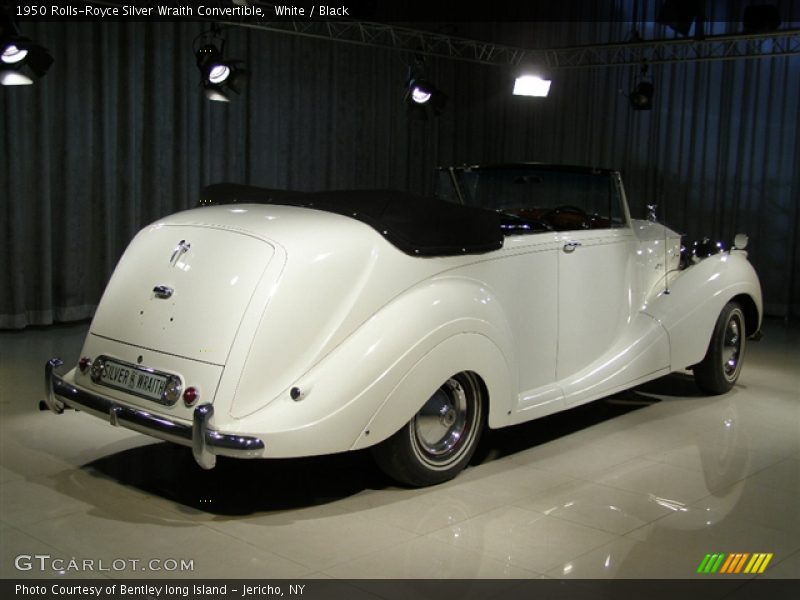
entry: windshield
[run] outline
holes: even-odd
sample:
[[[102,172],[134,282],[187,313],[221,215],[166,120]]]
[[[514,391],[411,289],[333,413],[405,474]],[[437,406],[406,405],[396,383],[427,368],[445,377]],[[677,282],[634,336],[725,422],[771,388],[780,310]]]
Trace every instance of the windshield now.
[[[444,200],[496,211],[513,218],[532,220],[554,230],[587,229],[618,227],[625,225],[619,189],[614,172],[576,169],[542,165],[523,165],[519,166],[483,168],[452,168],[440,170],[437,185],[437,196]]]

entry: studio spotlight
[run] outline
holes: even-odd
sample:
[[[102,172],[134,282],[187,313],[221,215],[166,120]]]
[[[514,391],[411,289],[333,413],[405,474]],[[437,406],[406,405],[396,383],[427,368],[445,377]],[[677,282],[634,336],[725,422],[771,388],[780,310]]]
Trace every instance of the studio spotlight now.
[[[413,103],[422,105],[430,102],[436,92],[435,88],[429,81],[421,80],[413,80],[409,82],[410,99]]]
[[[241,94],[248,73],[243,67],[243,61],[235,59],[226,59],[224,55],[225,41],[219,37],[219,30],[216,26],[212,31],[202,33],[195,41],[195,45],[202,44],[194,50],[198,68],[201,74],[201,82],[206,98],[213,101],[229,102],[231,98],[231,92]]]
[[[634,110],[651,110],[652,106],[654,87],[652,83],[645,81],[640,81],[630,95],[629,98],[631,106]]]
[[[427,80],[418,79],[409,81],[405,99],[408,111],[410,117],[426,121],[429,115],[437,117],[441,114],[447,102],[447,96],[440,90]]]
[[[9,15],[4,12],[0,17],[0,85],[29,85],[33,83],[35,78],[43,77],[53,62],[53,58],[47,49],[27,38],[20,36],[19,31]]]
[[[445,107],[447,100],[447,96],[425,77],[425,72],[424,64],[421,59],[417,58],[414,65],[410,67],[406,85],[405,101],[409,117],[427,121],[429,115],[439,116]]]
[[[653,104],[654,86],[652,82],[644,79],[647,74],[648,67],[645,64],[641,69],[640,76],[635,86],[628,96],[632,110],[652,110]]]
[[[541,97],[547,97],[551,86],[551,80],[544,79],[536,75],[523,75],[516,78],[513,90],[514,95]]]

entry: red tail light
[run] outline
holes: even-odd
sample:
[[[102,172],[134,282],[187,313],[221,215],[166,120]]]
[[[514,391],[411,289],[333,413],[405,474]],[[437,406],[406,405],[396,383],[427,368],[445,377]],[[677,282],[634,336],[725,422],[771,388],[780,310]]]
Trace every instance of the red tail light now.
[[[91,358],[87,357],[82,357],[79,361],[78,366],[81,373],[86,374],[91,367],[92,363]]]
[[[194,387],[188,387],[183,394],[183,400],[187,406],[191,406],[198,400],[199,396],[199,391]]]

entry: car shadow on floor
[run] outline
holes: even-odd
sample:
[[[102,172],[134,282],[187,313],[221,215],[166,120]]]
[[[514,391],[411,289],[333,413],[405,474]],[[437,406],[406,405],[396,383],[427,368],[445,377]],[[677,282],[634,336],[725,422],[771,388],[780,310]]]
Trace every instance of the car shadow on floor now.
[[[487,430],[472,464],[480,464],[524,451],[580,431],[593,426],[654,404],[661,400],[657,397],[641,394],[636,389],[630,390],[561,412],[525,423],[497,430]]]
[[[645,383],[635,388],[634,391],[640,394],[647,395],[664,396],[673,399],[681,399],[694,400],[708,395],[700,390],[695,382],[694,375],[688,372],[676,372],[671,374]]]
[[[111,479],[121,484],[171,501],[183,506],[217,515],[237,516],[318,506],[351,496],[368,489],[379,489],[391,484],[373,463],[369,453],[364,451],[325,456],[295,459],[243,460],[218,457],[215,469],[205,471],[195,463],[190,449],[167,443],[155,443],[109,455],[81,467],[99,476]]]
[[[214,470],[205,471],[196,465],[189,449],[166,443],[157,443],[116,452],[81,467],[89,473],[173,502],[182,507],[220,516],[234,517],[274,511],[293,510],[322,505],[355,495],[366,490],[380,490],[395,487],[394,483],[378,469],[368,451],[362,451],[298,459],[239,460],[220,457]],[[660,397],[701,397],[690,375],[676,373],[630,390],[553,415],[501,430],[487,430],[471,464],[482,464],[529,449],[660,402]]]

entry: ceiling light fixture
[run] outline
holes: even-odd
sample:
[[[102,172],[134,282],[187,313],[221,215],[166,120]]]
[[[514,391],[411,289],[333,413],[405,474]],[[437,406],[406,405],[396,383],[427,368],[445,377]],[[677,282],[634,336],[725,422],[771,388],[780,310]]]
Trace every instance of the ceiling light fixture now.
[[[247,75],[243,61],[236,59],[226,59],[224,54],[225,40],[221,38],[219,26],[215,25],[211,30],[200,34],[193,43],[193,48],[198,68],[201,74],[201,83],[206,98],[213,101],[229,102],[231,98],[231,92],[241,94]]]
[[[646,78],[648,70],[648,65],[643,64],[640,71],[639,77],[634,87],[628,97],[632,110],[651,110],[653,106],[654,84]]]
[[[409,117],[421,120],[427,120],[430,115],[439,116],[445,107],[448,97],[427,78],[425,65],[422,57],[416,56],[413,64],[409,66],[408,75],[406,81],[406,90],[404,99]]]
[[[548,96],[552,81],[536,75],[525,74],[516,78],[512,94],[520,96],[545,97]]]
[[[31,85],[35,79],[43,77],[52,64],[54,59],[47,49],[28,38],[22,37],[15,23],[5,10],[0,17],[0,84],[7,86],[14,85]]]

